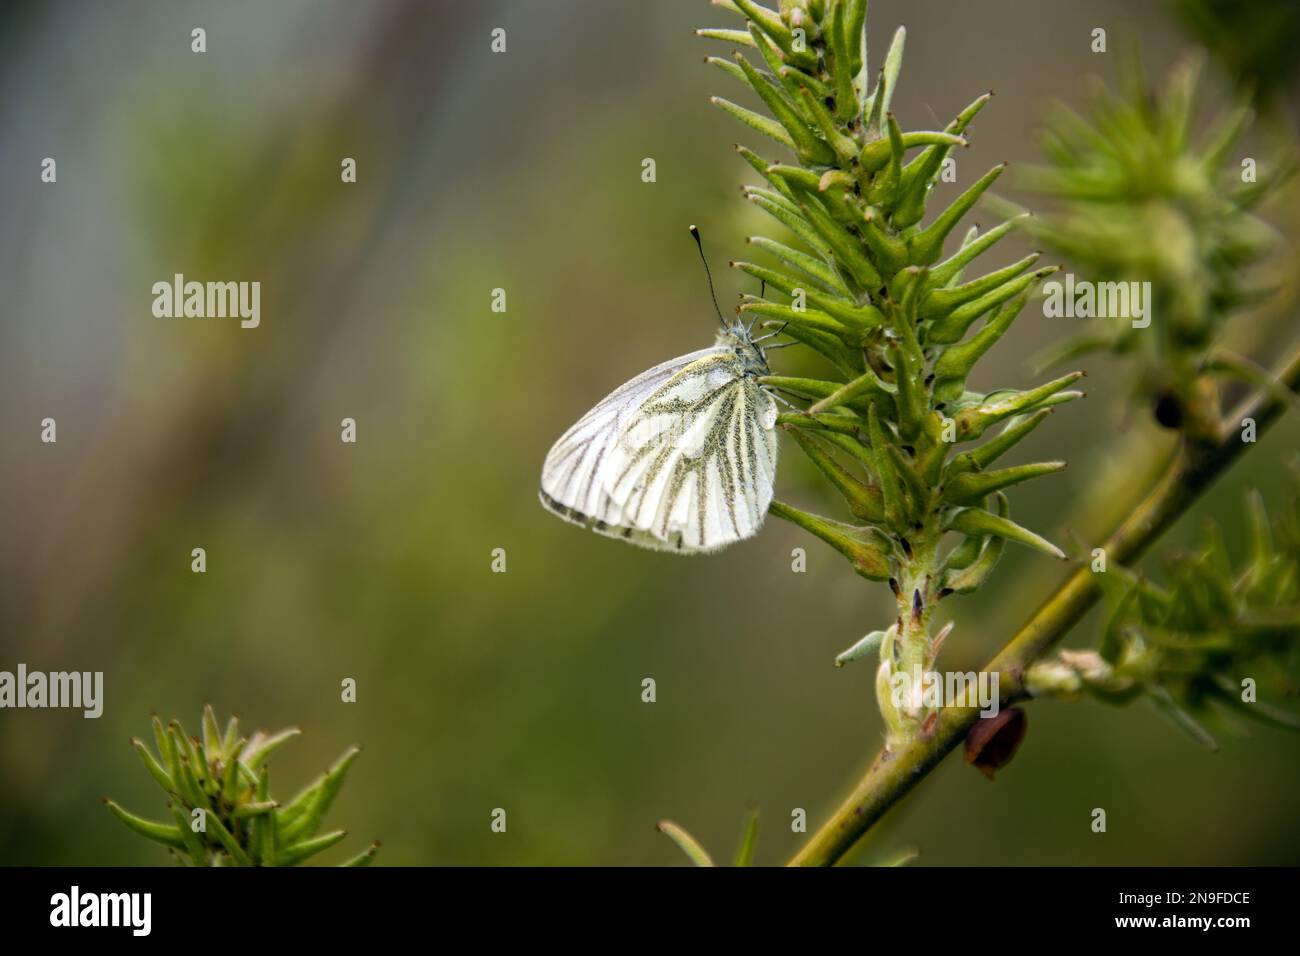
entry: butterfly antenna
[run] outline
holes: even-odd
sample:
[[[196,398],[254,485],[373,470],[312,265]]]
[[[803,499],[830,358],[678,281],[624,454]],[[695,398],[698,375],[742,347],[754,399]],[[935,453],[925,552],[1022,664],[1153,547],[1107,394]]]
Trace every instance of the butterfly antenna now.
[[[768,392],[775,399],[793,410],[797,412],[808,412],[804,407],[797,405],[790,401],[781,394],[782,389],[768,388]],[[798,399],[804,397],[796,395]],[[796,393],[789,393],[793,395]]]
[[[695,241],[706,272],[706,276],[712,301],[721,324],[724,328],[728,325],[718,305],[709,266],[702,247],[701,233],[693,223],[690,227],[690,232]]]
[[[753,340],[755,344],[780,335],[784,332],[789,323],[785,322],[777,329],[758,338]],[[784,346],[770,346],[767,348],[776,348]],[[800,344],[798,343],[787,343],[787,345],[792,344]]]

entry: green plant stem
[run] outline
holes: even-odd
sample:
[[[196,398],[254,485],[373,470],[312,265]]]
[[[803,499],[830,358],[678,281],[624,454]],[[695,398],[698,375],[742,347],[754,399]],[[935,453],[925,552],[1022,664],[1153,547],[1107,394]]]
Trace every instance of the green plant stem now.
[[[1139,558],[1248,447],[1238,432],[1243,418],[1254,418],[1259,435],[1286,409],[1286,403],[1267,393],[1254,393],[1221,423],[1217,443],[1185,444],[1145,497],[1104,544],[1108,562],[1129,563]],[[865,832],[963,740],[980,714],[975,708],[945,708],[930,734],[897,751],[881,753],[832,817],[792,858],[790,866],[829,866],[841,859]],[[1022,678],[1024,669],[1058,642],[1098,600],[1101,591],[1089,566],[1081,566],[1041,606],[984,669],[998,673],[1004,706],[1024,697]],[[1297,349],[1274,376],[1289,389],[1300,392],[1300,353]]]

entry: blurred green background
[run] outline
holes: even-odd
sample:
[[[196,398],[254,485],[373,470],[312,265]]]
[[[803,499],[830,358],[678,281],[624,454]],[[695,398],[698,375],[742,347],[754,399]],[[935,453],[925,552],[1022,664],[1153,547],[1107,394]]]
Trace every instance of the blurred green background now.
[[[286,797],[354,741],[365,749],[329,820],[350,831],[338,859],[379,837],[385,864],[678,864],[684,860],[653,823],[669,816],[725,857],[751,804],[764,814],[758,862],[779,863],[796,847],[791,808],[822,822],[880,745],[870,667],[833,668],[832,657],[890,614],[888,595],[796,529],[773,520],[758,538],[708,558],[642,552],[563,524],[540,509],[535,486],[548,445],[601,395],[645,367],[710,343],[715,320],[687,224],[701,225],[724,304],[749,285],[723,266],[761,225],[736,188],[753,176],[731,149],[739,130],[706,102],[711,93],[744,99],[731,81],[700,61],[718,46],[692,37],[692,27],[734,25],[701,0],[509,2],[156,2],[7,4],[0,15],[0,314],[0,669],[104,670],[106,707],[99,721],[64,711],[0,711],[0,864],[157,864],[167,859],[104,812],[101,794],[158,818],[164,800],[127,745],[156,711],[196,730],[203,701],[267,729],[301,723],[306,734],[273,758],[274,789]],[[858,860],[914,844],[927,864],[1294,864],[1300,862],[1300,740],[1263,729],[1206,754],[1148,709],[1035,703],[1024,749],[993,785],[954,756],[875,832]],[[1140,37],[1153,76],[1193,43],[1157,3],[873,0],[868,20],[877,63],[896,24],[910,29],[896,109],[905,127],[938,127],[983,90],[996,89],[942,202],[995,162],[1036,160],[1035,132],[1050,96],[1078,102],[1088,75],[1112,76],[1115,57],[1089,52],[1091,28]],[[1018,517],[1061,541],[1089,502],[1112,503],[1160,436],[1131,402],[1126,371],[1110,358],[1089,358],[1089,399],[1061,410],[1016,460],[1067,456],[1072,468],[1016,495]],[[947,608],[960,622],[944,653],[952,668],[978,667],[1053,585],[1060,565],[1012,548],[990,587]],[[1241,493],[1254,484],[1276,502],[1300,427],[1292,414],[1169,537],[1189,541],[1204,515],[1218,516],[1240,554]],[[178,272],[197,280],[260,280],[262,327],[243,331],[234,320],[153,318],[151,284]],[[1027,357],[1075,328],[1030,311],[981,367],[980,387],[1028,384]],[[834,507],[802,458],[784,449],[780,495],[817,511]],[[1266,359],[1297,324],[1241,318],[1238,344]],[[39,444],[39,421],[57,419],[58,444]],[[775,355],[783,372],[808,362],[795,348]],[[57,158],[58,184],[39,183],[43,157]],[[1090,832],[1091,808],[1107,808],[1109,833]],[[358,421],[357,445],[339,442],[342,417]],[[356,157],[359,182],[340,183],[340,160]],[[790,573],[794,546],[808,548],[808,573]],[[358,703],[340,703],[342,678],[358,680]],[[207,548],[207,574],[190,573],[193,547]],[[192,27],[206,28],[208,53],[190,52]],[[492,549],[507,549],[508,573],[490,573]],[[489,831],[494,807],[508,810],[508,833]],[[507,53],[491,54],[489,32],[506,28]],[[642,678],[657,680],[657,703],[640,702]],[[494,287],[507,290],[507,313],[489,311]],[[1228,102],[1215,73],[1206,109]],[[656,159],[657,183],[641,182],[642,158]],[[988,265],[1022,254],[1009,242]],[[1091,620],[1068,643],[1092,641]]]

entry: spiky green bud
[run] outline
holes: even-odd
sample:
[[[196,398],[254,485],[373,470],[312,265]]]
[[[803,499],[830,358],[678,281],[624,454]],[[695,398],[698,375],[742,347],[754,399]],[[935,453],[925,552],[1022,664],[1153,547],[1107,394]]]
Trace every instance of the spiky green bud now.
[[[360,748],[350,748],[337,763],[284,807],[270,796],[267,760],[278,747],[302,732],[294,727],[271,735],[258,731],[246,738],[240,734],[238,717],[232,717],[222,732],[211,706],[205,706],[201,721],[201,738],[189,737],[177,719],[165,727],[155,714],[152,721],[158,757],[137,737],[130,741],[148,772],[168,796],[172,822],[158,822],[139,817],[105,797],[107,808],[134,832],[167,847],[182,864],[202,866],[294,866],[343,840],[344,831],[316,835],[325,816]],[[341,865],[352,866],[368,865],[379,848],[378,842]]]
[[[1061,651],[1030,666],[1025,674],[1026,688],[1034,696],[1077,697],[1085,693],[1114,704],[1144,697],[1199,742],[1214,748],[1214,738],[1202,723],[1215,709],[1252,718],[1269,725],[1300,731],[1300,713],[1267,699],[1266,674],[1286,670],[1300,642],[1300,495],[1276,515],[1271,528],[1257,493],[1252,492],[1247,502],[1250,549],[1247,561],[1233,566],[1217,526],[1209,521],[1197,551],[1165,555],[1167,585],[1161,586],[1119,566],[1097,574],[1109,604],[1097,651]]]

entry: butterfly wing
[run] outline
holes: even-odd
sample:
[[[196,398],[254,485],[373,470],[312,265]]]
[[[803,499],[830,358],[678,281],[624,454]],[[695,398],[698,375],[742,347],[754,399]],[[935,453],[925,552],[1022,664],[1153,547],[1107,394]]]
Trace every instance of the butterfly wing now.
[[[689,553],[711,551],[757,533],[772,499],[776,465],[775,402],[744,370],[729,347],[704,349],[653,368],[611,393],[561,437],[549,453],[544,466],[540,498],[545,506],[565,519],[645,547]]]

